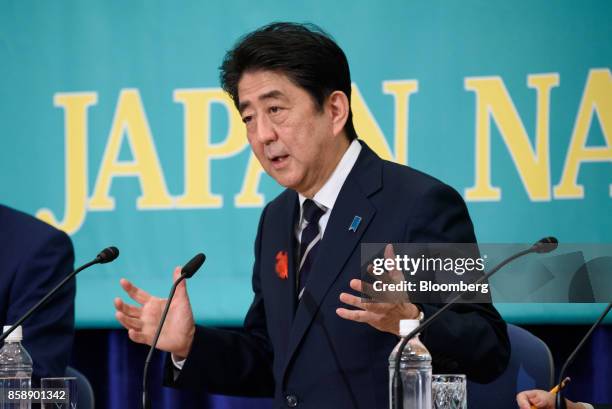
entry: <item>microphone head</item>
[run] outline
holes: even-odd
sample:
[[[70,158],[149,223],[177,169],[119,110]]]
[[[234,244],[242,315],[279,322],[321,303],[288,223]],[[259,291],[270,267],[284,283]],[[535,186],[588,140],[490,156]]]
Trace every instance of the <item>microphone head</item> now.
[[[181,275],[187,278],[191,278],[195,274],[205,261],[206,257],[203,253],[198,253],[189,261],[184,265],[181,271]]]
[[[97,255],[96,259],[100,264],[111,262],[116,259],[119,255],[119,249],[113,246],[111,246],[104,249]]]
[[[546,237],[541,239],[532,246],[533,251],[537,253],[548,253],[554,250],[558,247],[558,241],[555,237],[549,236],[551,237]]]

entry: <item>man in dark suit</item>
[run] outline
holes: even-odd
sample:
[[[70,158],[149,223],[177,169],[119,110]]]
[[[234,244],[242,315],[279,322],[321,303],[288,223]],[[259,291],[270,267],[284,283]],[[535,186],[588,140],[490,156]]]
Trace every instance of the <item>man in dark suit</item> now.
[[[347,59],[337,44],[316,28],[287,23],[276,23],[247,35],[227,54],[222,67],[222,86],[232,97],[245,123],[250,146],[266,172],[287,189],[263,209],[255,243],[255,259],[252,282],[255,297],[245,319],[244,331],[228,331],[195,326],[185,286],[179,285],[158,348],[171,352],[166,369],[166,382],[174,386],[204,389],[216,393],[274,397],[276,407],[335,408],[388,408],[388,357],[397,340],[399,320],[432,315],[440,306],[407,303],[365,304],[356,296],[363,284],[360,278],[360,243],[423,242],[475,242],[473,227],[463,200],[452,188],[418,171],[382,160],[356,137],[350,107],[351,83]],[[504,322],[491,304],[460,304],[446,313],[422,335],[433,356],[434,371],[465,373],[473,380],[487,382],[503,372],[509,355],[509,345]],[[122,279],[123,289],[142,306],[131,306],[116,298],[117,318],[129,331],[130,339],[150,345],[164,302]]]
[[[15,322],[73,270],[74,258],[72,243],[66,234],[31,216],[16,210],[0,205],[0,325],[11,325]],[[75,285],[74,280],[69,283],[48,303],[23,323],[23,344],[32,357],[34,366],[33,378],[64,376],[69,361],[74,335],[74,309]]]

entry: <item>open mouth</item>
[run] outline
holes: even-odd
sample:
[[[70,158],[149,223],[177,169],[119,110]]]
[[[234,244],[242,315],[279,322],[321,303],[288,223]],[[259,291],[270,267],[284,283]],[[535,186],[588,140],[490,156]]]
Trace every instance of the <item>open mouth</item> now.
[[[271,158],[271,162],[274,164],[280,164],[284,162],[289,156],[290,155],[281,155],[279,156],[275,156]]]

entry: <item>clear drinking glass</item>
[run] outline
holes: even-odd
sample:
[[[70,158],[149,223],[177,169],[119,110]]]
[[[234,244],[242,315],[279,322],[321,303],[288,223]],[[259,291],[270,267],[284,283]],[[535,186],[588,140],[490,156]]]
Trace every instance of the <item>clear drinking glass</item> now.
[[[77,409],[77,403],[78,394],[77,387],[77,379],[74,377],[58,377],[56,378],[41,378],[41,389],[47,390],[50,389],[62,389],[67,391],[68,395],[68,403],[41,403],[41,409]]]
[[[433,409],[467,409],[466,376],[461,374],[437,374],[432,376],[432,397]]]

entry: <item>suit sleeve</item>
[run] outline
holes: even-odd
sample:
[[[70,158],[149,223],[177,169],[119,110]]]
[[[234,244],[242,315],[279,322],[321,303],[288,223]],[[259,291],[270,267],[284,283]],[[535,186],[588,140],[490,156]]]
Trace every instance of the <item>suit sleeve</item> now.
[[[508,363],[510,355],[510,345],[505,323],[493,305],[489,303],[481,304],[460,303],[455,305],[441,315],[422,335],[422,340],[432,354],[434,371],[438,373],[464,373],[473,381],[485,383],[492,381],[504,371]],[[420,209],[415,211],[416,227],[407,233],[410,242],[423,243],[476,243],[473,226],[464,201],[455,190],[446,185],[438,184],[428,191],[421,202]],[[433,315],[443,305],[437,304],[420,304],[426,317]]]
[[[266,325],[266,316],[264,303],[261,291],[259,264],[263,221],[266,213],[264,208],[259,224],[255,247],[255,259],[252,283],[254,298],[245,319],[243,331],[234,331],[198,326],[190,352],[179,375],[175,377],[175,369],[169,356],[167,357],[164,383],[169,386],[197,390],[206,390],[211,393],[246,396],[271,397],[274,393],[274,381],[272,369],[273,352],[269,340]]]
[[[34,366],[34,378],[64,376],[70,357],[74,334],[74,302],[76,287],[75,280],[71,280],[51,299],[28,319],[23,324],[24,345],[32,357]],[[34,244],[19,266],[11,287],[9,308],[7,314],[7,323],[14,323],[73,270],[74,254],[71,242],[66,234],[54,229],[47,229],[42,239],[32,238]]]

